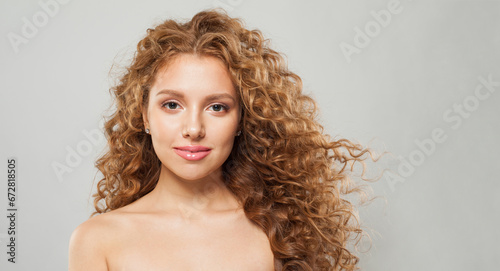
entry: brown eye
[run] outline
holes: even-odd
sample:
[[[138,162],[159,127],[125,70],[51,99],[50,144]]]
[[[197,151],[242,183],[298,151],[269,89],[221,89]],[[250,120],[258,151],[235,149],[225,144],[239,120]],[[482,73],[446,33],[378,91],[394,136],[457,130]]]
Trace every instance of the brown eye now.
[[[215,104],[211,106],[213,109],[213,111],[218,112],[222,112],[220,111],[226,110],[227,112],[228,108],[228,107],[224,105],[220,104]]]
[[[163,103],[163,107],[165,107],[172,110],[176,109],[176,108],[178,104],[175,102],[168,102],[164,104]]]

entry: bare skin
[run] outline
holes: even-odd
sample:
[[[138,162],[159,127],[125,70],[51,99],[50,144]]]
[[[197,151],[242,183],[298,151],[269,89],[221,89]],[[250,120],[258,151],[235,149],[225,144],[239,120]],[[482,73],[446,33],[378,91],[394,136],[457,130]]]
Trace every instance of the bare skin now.
[[[223,183],[221,166],[228,156],[238,129],[240,111],[235,90],[227,70],[223,64],[215,58],[186,55],[177,59],[164,71],[160,72],[150,94],[148,106],[143,114],[145,126],[151,130],[150,134],[157,154],[162,163],[159,180],[154,190],[133,203],[90,219],[80,225],[71,236],[69,255],[69,271],[92,270],[98,271],[159,270],[238,270],[259,271],[274,270],[274,258],[267,235],[246,217],[241,205]],[[174,148],[185,145],[203,145],[211,148],[211,153],[201,160],[188,161],[177,154]],[[177,94],[161,94],[163,90],[173,91]],[[227,108],[222,108],[219,104],[225,104]]]
[[[75,232],[79,230],[89,238],[88,242],[96,250],[92,252],[94,259],[89,254],[88,265],[74,266],[69,270],[105,270],[116,271],[139,270],[268,270],[274,270],[274,258],[267,237],[263,231],[247,219],[241,208],[225,208],[217,203],[218,199],[211,199],[202,210],[195,209],[198,205],[191,203],[191,213],[177,208],[161,210],[154,204],[158,202],[159,190],[154,190],[149,194],[129,205],[95,217],[85,222]],[[218,191],[222,194],[229,193],[229,191]]]

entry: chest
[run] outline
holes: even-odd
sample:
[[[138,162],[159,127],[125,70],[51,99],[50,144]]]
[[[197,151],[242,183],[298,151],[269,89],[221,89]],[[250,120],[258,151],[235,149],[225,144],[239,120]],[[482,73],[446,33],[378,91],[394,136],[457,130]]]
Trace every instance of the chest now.
[[[198,221],[189,223],[172,221],[145,225],[121,233],[108,253],[108,266],[110,271],[149,270],[153,271],[160,270],[185,270],[189,271],[200,270],[273,270],[274,264],[274,259],[268,239],[264,232],[249,221],[240,220],[238,221]]]

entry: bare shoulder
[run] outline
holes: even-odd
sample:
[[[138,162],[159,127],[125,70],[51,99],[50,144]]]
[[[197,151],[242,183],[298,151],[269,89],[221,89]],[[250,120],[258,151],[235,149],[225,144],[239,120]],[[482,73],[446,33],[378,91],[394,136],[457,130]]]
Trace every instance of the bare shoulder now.
[[[107,261],[107,253],[113,242],[116,238],[118,233],[117,228],[121,225],[120,220],[124,220],[123,219],[119,212],[115,212],[111,212],[102,214],[93,217],[82,223],[73,231],[69,243],[69,271],[90,270],[103,271],[108,270]]]

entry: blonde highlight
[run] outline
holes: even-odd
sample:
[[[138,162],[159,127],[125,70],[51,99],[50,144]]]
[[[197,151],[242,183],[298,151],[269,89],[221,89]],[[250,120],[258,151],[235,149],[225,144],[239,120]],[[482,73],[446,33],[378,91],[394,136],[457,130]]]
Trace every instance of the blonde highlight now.
[[[132,62],[118,84],[112,90],[116,106],[116,110],[105,123],[105,132],[108,142],[108,151],[96,161],[96,166],[103,175],[97,186],[97,191],[93,196],[96,211],[91,215],[103,213],[128,205],[153,190],[158,180],[161,164],[153,149],[150,136],[145,133],[142,112],[147,103],[150,88],[158,71],[180,54],[190,54],[216,57],[227,65],[239,95],[242,110],[241,123],[241,135],[236,137],[233,149],[228,159],[223,165],[224,183],[242,204],[247,217],[262,229],[268,236],[274,256],[278,261],[277,270],[355,270],[359,259],[354,253],[347,249],[349,242],[358,240],[363,232],[360,227],[353,204],[342,196],[361,190],[349,178],[353,163],[362,162],[371,151],[346,139],[334,140],[324,133],[324,128],[319,124],[317,103],[304,93],[301,78],[287,69],[283,56],[271,48],[259,30],[247,30],[239,19],[235,19],[220,11],[209,10],[198,13],[189,21],[184,23],[168,20],[152,29],[148,29],[147,34],[137,45],[137,51]]]

